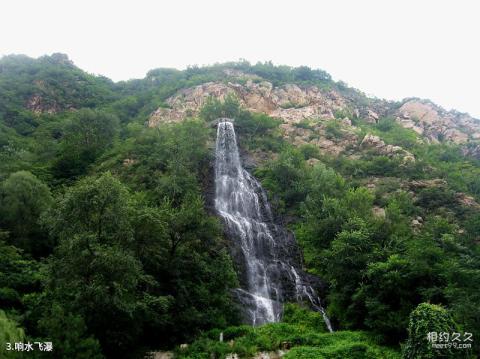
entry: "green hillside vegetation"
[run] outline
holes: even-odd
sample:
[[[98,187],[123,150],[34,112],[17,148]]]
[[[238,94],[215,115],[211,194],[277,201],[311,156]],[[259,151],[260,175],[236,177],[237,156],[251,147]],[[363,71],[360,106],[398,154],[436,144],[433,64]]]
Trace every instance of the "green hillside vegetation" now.
[[[322,316],[318,313],[303,309],[293,305],[287,305],[282,323],[267,324],[260,327],[243,326],[229,327],[222,330],[224,341],[219,342],[220,330],[212,330],[203,334],[200,338],[186,348],[177,348],[176,353],[179,358],[199,359],[222,358],[229,354],[234,353],[238,354],[240,358],[249,358],[259,352],[275,352],[282,349],[286,346],[291,348],[283,358],[305,358],[311,359],[338,358],[375,359],[379,358],[388,359],[395,359],[401,357],[400,353],[392,349],[380,346],[370,334],[362,331],[341,331],[334,333],[325,333],[325,328]]]
[[[474,349],[465,356],[479,354],[480,320],[480,210],[460,202],[458,192],[463,192],[480,201],[480,166],[474,159],[463,157],[458,146],[445,143],[428,144],[387,117],[372,125],[356,120],[362,132],[377,134],[387,143],[401,146],[416,155],[413,163],[366,152],[356,158],[322,156],[314,145],[294,146],[281,136],[279,120],[242,110],[235,98],[208,101],[197,118],[153,128],[145,127],[149,115],[179,89],[211,81],[229,81],[224,69],[234,69],[266,79],[277,85],[291,82],[336,90],[360,103],[371,101],[362,94],[332,80],[325,71],[241,62],[189,68],[185,70],[159,69],[150,71],[144,79],[115,83],[103,77],[90,75],[73,65],[65,55],[57,54],[36,59],[16,55],[0,58],[0,339],[7,340],[53,341],[54,353],[35,352],[35,358],[143,358],[147,351],[174,348],[179,358],[219,358],[234,351],[245,358],[258,351],[278,350],[284,341],[293,347],[284,358],[399,358],[404,344],[406,358],[420,350],[412,319],[419,312],[434,323],[439,310],[452,328],[473,333]],[[207,197],[212,185],[213,144],[216,136],[210,122],[219,117],[234,117],[240,144],[244,152],[269,154],[254,172],[265,187],[275,211],[295,233],[304,253],[306,269],[327,282],[327,311],[338,333],[326,333],[321,315],[289,304],[282,322],[256,328],[242,326],[230,291],[239,284],[220,222],[212,213]],[[444,180],[436,185],[412,186],[413,181]],[[327,129],[331,136],[339,135],[336,121]],[[436,358],[439,353],[422,352],[418,358]],[[428,302],[440,310],[416,307]],[[415,218],[422,217],[422,226],[411,226]],[[185,351],[177,347],[179,343],[191,343]],[[373,208],[384,208],[385,215],[375,214]],[[225,342],[218,342],[219,333],[224,332]],[[376,177],[375,188],[366,187]]]

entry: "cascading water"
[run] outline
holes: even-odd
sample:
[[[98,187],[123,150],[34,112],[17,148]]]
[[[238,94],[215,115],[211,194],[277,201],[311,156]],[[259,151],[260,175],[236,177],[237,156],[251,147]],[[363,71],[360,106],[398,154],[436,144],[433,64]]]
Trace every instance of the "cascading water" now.
[[[242,269],[241,283],[243,288],[235,291],[242,305],[247,321],[254,325],[278,321],[282,312],[282,303],[289,301],[309,301],[313,308],[321,312],[325,320],[327,328],[332,331],[331,325],[321,305],[320,299],[307,279],[307,275],[300,270],[301,257],[293,236],[282,227],[274,223],[270,208],[264,191],[258,181],[242,167],[238,150],[233,123],[225,118],[220,120],[217,130],[215,174],[215,209],[224,220],[227,233],[233,242],[232,249],[234,259]]]

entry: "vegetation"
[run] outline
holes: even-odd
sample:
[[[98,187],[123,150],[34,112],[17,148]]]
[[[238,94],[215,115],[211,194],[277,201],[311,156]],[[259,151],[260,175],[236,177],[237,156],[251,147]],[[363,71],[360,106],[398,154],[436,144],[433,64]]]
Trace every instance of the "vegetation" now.
[[[242,358],[249,358],[259,352],[274,351],[292,347],[285,357],[290,358],[384,358],[392,359],[400,358],[399,353],[394,350],[379,346],[368,333],[357,331],[358,332],[340,331],[332,334],[324,332],[323,317],[318,313],[314,313],[294,305],[287,305],[285,312],[283,322],[264,325],[256,328],[247,326],[228,327],[222,331],[216,330],[208,332],[185,349],[179,348],[175,351],[179,358],[222,358],[231,353],[236,353]],[[224,341],[219,341],[220,331],[223,335]]]
[[[269,151],[278,151],[282,144],[278,132],[272,132],[272,130],[277,128],[281,122],[264,114],[252,113],[241,108],[238,100],[232,95],[225,97],[225,101],[221,101],[215,98],[209,98],[201,110],[200,117],[208,123],[220,118],[227,118],[234,119],[236,131],[240,133],[243,146],[250,149],[259,149]]]
[[[476,240],[479,234],[474,224],[479,220],[475,210],[465,208],[457,201],[449,185],[419,189],[413,194],[400,189],[398,185],[393,185],[393,191],[380,187],[374,192],[357,184],[365,175],[361,173],[355,177],[345,177],[321,162],[309,167],[300,149],[288,148],[275,159],[256,172],[271,195],[272,202],[279,211],[286,213],[291,220],[290,224],[303,248],[307,269],[329,281],[328,313],[338,329],[360,329],[372,331],[382,343],[393,344],[406,340],[409,315],[419,303],[428,302],[446,306],[455,320],[463,330],[477,333],[479,313],[475,306],[478,301],[479,288],[475,280],[480,275],[478,246]],[[424,221],[421,227],[411,227],[411,218],[421,217]],[[384,208],[385,214],[375,214],[374,207],[380,205]],[[470,273],[472,281],[456,273]]]
[[[13,320],[7,317],[4,311],[0,311],[0,339],[1,343],[11,343],[12,347],[14,347],[13,343],[17,342],[21,342],[25,338],[24,333],[22,329],[18,328],[18,324]],[[10,351],[8,345],[6,345],[0,348],[0,353],[3,358],[10,359],[19,358],[21,354]]]
[[[404,350],[403,358],[446,357],[458,358],[463,357],[468,357],[468,352],[459,352],[454,348],[446,348],[436,349],[431,344],[436,344],[440,337],[446,333],[450,336],[454,333],[458,332],[458,328],[450,314],[442,307],[425,303],[422,303],[411,313],[408,327],[409,337]]]

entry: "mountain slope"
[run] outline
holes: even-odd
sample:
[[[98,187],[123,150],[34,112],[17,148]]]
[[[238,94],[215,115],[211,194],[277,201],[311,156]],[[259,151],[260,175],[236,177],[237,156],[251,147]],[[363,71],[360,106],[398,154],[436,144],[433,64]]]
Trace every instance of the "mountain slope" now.
[[[297,347],[289,354],[374,357],[380,355],[399,357],[401,343],[432,350],[419,330],[480,333],[480,266],[480,163],[477,158],[478,121],[462,113],[448,112],[426,100],[410,99],[395,103],[369,97],[334,80],[325,71],[241,62],[178,70],[154,69],[143,79],[115,83],[79,70],[62,54],[35,59],[13,55],[0,60],[0,307],[10,332],[20,325],[31,342],[53,340],[58,357],[74,357],[81,352],[92,358],[141,358],[152,349],[170,349],[179,343],[193,342],[191,349],[175,351],[180,357],[231,353],[233,347],[246,357],[257,351]],[[238,286],[238,271],[228,252],[228,241],[212,208],[215,126],[219,117],[233,117],[243,166],[265,187],[275,220],[293,231],[304,254],[303,270],[325,281],[327,311],[339,335],[317,334],[321,315],[293,306],[280,323],[258,329],[239,325],[238,311],[230,291]],[[235,342],[217,343],[221,331]],[[467,349],[456,354],[469,357]],[[480,352],[475,340],[472,351]]]
[[[17,130],[21,135],[31,132],[36,124],[36,115],[45,114],[52,114],[67,110],[78,109],[84,107],[95,107],[111,101],[115,96],[113,91],[114,83],[106,78],[93,76],[79,69],[64,54],[55,54],[51,56],[45,56],[38,59],[33,59],[20,55],[12,55],[3,57],[0,61],[0,116],[2,123]]]

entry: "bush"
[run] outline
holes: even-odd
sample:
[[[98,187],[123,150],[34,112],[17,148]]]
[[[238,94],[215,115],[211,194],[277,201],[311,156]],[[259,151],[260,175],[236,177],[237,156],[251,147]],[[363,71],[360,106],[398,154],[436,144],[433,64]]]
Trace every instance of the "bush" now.
[[[339,121],[335,120],[330,120],[327,124],[325,128],[326,136],[329,139],[339,139],[343,138],[344,135],[341,129],[341,126]]]
[[[317,146],[310,144],[304,144],[306,145],[301,145],[299,148],[300,151],[303,155],[305,160],[307,160],[311,158],[317,158],[317,160],[320,156],[320,152]]]
[[[16,322],[8,317],[1,309],[0,312],[0,357],[7,359],[19,358],[21,357],[18,352],[10,351],[6,351],[6,347],[9,343],[13,347],[15,342],[23,342],[25,337],[23,330],[18,327]]]
[[[293,324],[301,327],[310,328],[320,333],[322,332],[326,332],[326,327],[324,319],[321,313],[313,311],[295,304],[286,304],[284,307],[283,319],[282,320],[283,322]]]
[[[450,208],[456,201],[454,192],[447,188],[441,187],[432,187],[423,189],[419,192],[418,197],[416,204],[421,207],[433,210],[443,206]]]
[[[311,121],[304,119],[299,122],[295,123],[294,124],[295,127],[303,129],[314,130],[315,127],[313,126]]]
[[[359,343],[339,342],[337,344],[325,347],[310,347],[304,346],[296,347],[289,351],[283,358],[286,359],[380,359],[378,358],[390,359],[399,358],[399,356],[396,352],[385,349],[380,349],[377,347],[364,343]]]
[[[211,330],[184,349],[177,348],[176,353],[179,358],[223,358],[230,353],[236,353],[241,358],[251,358],[257,353],[263,351],[275,351],[283,349],[284,343],[288,343],[292,348],[285,357],[290,358],[384,358],[390,359],[399,358],[399,353],[388,348],[379,346],[368,333],[358,331],[354,332],[346,331],[341,331],[333,333],[326,333],[323,318],[320,313],[312,311],[294,304],[286,304],[284,308],[284,315],[281,323],[272,323],[257,327],[245,326],[229,327],[223,330],[218,329]],[[223,331],[224,335],[224,342],[218,342],[219,334]]]
[[[409,336],[404,349],[403,356],[404,359],[415,359],[445,358],[458,358],[467,357],[464,351],[451,348],[436,349],[432,347],[432,343],[428,340],[429,333],[436,333],[439,335],[443,332],[449,333],[458,332],[458,327],[447,310],[440,306],[427,303],[420,303],[417,307],[410,315],[408,330]]]

